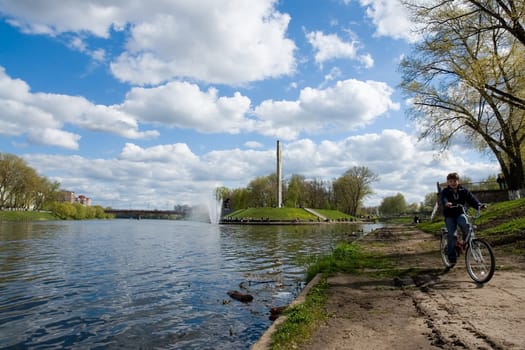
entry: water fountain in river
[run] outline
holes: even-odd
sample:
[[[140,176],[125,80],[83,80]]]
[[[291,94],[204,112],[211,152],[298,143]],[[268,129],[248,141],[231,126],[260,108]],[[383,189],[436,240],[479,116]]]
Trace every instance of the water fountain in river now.
[[[208,202],[208,209],[209,219],[211,224],[217,224],[220,222],[222,210],[223,200],[219,198],[214,192]]]

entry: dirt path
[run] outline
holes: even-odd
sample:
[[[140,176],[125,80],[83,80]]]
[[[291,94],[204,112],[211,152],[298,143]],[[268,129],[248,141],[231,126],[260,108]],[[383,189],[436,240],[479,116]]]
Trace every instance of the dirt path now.
[[[441,264],[437,239],[433,236],[406,226],[385,227],[361,241],[368,250],[385,252],[395,258],[401,267],[413,267],[429,269],[423,273],[413,274],[402,279],[384,279],[342,274],[329,278],[328,320],[316,330],[310,343],[303,346],[303,349],[525,349],[525,257],[510,257],[496,247],[496,261],[499,268],[491,281],[483,286],[476,285],[467,274],[464,265],[459,264],[450,271],[445,272]]]

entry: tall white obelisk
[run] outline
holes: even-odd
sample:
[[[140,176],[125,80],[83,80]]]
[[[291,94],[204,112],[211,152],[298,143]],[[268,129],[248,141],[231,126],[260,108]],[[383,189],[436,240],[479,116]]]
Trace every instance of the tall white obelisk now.
[[[280,142],[278,139],[277,141],[277,207],[280,208],[282,207],[282,171],[281,152]]]

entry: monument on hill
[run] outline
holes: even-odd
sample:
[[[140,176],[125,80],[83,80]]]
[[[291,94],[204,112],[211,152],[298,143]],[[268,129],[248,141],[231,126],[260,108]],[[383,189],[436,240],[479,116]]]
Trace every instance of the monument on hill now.
[[[277,140],[277,207],[280,208],[282,207],[282,168],[281,151],[280,142],[281,141]]]

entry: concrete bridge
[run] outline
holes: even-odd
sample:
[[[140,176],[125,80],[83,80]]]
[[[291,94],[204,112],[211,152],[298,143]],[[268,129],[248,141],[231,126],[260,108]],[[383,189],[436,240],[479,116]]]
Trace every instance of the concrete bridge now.
[[[115,215],[115,218],[143,219],[171,219],[173,220],[182,218],[185,214],[184,212],[172,210],[149,210],[127,209],[104,209],[105,213]]]

